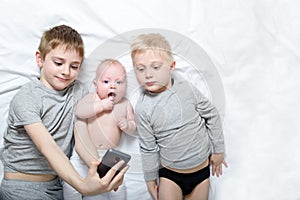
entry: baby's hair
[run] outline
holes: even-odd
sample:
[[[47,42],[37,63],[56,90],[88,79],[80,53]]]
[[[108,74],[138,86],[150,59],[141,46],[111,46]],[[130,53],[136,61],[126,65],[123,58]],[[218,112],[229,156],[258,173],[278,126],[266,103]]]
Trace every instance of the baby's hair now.
[[[170,64],[174,61],[174,58],[172,52],[171,47],[169,43],[165,38],[165,37],[158,33],[151,33],[147,34],[143,34],[139,35],[135,38],[134,39],[131,44],[131,57],[133,61],[134,56],[139,53],[143,53],[148,50],[153,51],[158,51],[158,52],[163,54],[166,55],[167,58]]]
[[[104,71],[106,68],[113,64],[117,63],[121,65],[123,67],[124,71],[126,71],[123,65],[118,60],[110,58],[108,58],[103,60],[102,60],[98,66],[96,71],[96,75],[95,80],[97,81],[99,77]]]
[[[82,38],[80,34],[74,29],[66,25],[61,25],[51,28],[44,32],[39,45],[38,49],[40,52],[42,58],[45,59],[46,54],[47,54],[58,46],[61,45],[66,49],[64,50],[74,50],[79,53],[80,57],[84,58],[84,46]]]

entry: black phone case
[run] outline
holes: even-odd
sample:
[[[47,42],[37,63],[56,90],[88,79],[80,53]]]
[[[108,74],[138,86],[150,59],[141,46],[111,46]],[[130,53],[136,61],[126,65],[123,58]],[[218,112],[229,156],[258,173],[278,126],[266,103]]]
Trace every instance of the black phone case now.
[[[104,177],[109,170],[116,164],[121,160],[124,160],[125,162],[120,169],[116,172],[114,176],[116,176],[119,172],[121,170],[125,167],[131,158],[131,156],[130,155],[114,149],[108,149],[103,157],[101,162],[98,166],[98,167],[97,171],[100,177],[100,178]]]

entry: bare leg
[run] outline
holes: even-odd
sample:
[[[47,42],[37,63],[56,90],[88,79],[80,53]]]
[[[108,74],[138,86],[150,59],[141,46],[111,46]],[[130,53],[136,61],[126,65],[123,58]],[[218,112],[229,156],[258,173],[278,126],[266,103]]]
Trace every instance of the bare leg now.
[[[187,200],[208,200],[209,187],[210,185],[209,178],[205,180],[197,185],[189,195],[186,195],[184,199]]]
[[[159,200],[171,200],[169,199],[176,200],[182,200],[182,192],[179,186],[174,182],[166,178],[162,178],[164,177],[160,178],[159,187]]]

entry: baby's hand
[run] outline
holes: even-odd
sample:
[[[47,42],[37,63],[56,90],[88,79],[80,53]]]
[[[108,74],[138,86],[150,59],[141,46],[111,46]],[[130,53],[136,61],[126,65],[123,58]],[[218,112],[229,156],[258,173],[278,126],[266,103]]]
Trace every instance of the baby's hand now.
[[[128,121],[124,118],[122,118],[118,120],[117,124],[120,129],[125,132],[126,132],[127,129],[128,131],[129,126]]]
[[[224,154],[222,153],[218,154],[212,154],[210,158],[210,163],[212,166],[212,174],[214,177],[215,173],[218,178],[221,174],[222,176],[222,165],[223,163],[226,168],[228,167],[227,163],[224,159]]]
[[[108,98],[104,99],[101,101],[103,109],[104,110],[112,110],[114,106],[114,105],[113,101]]]

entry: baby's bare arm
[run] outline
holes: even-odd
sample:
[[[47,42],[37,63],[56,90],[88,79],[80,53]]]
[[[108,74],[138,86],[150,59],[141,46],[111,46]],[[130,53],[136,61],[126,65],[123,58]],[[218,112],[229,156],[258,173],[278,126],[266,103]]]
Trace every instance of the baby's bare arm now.
[[[133,134],[135,132],[136,128],[136,126],[135,121],[128,121],[127,119],[123,118],[119,120],[118,123],[119,128],[123,131],[128,134]]]
[[[83,119],[92,118],[90,117],[96,116],[96,114],[100,113],[106,110],[112,110],[114,106],[112,101],[109,99],[108,98],[106,99],[101,100],[97,94],[95,93],[89,93],[89,94],[82,98],[78,103],[76,107],[76,111],[75,113],[78,118]]]
[[[87,166],[91,166],[92,162],[99,160],[99,158],[98,153],[96,148],[92,142],[90,137],[88,129],[87,124],[84,120],[78,120],[75,124],[74,129],[75,143],[75,147],[76,151],[80,157],[85,163]]]
[[[127,109],[126,118],[123,118],[118,121],[118,125],[122,131],[123,131],[128,134],[132,134],[135,133],[136,129],[136,124],[134,116],[133,108],[130,102],[128,100],[126,108]]]

